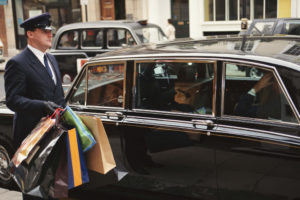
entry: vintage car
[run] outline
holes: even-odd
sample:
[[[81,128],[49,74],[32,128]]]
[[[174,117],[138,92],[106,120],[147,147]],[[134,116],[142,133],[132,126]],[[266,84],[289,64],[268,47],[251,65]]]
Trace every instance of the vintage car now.
[[[91,22],[74,23],[63,26],[56,32],[50,52],[55,56],[59,64],[63,79],[62,79],[66,84],[74,80],[75,77],[80,70],[83,64],[89,57],[93,57],[98,54],[130,46],[147,43],[155,43],[161,41],[167,40],[167,38],[159,26],[147,22],[147,20],[132,21],[128,20],[104,21]]]
[[[245,35],[274,35],[278,34],[291,35],[300,35],[300,18],[271,18],[267,19],[254,19],[249,27],[247,31],[243,31],[242,30],[241,35],[247,34]]]
[[[100,117],[105,127],[115,158],[118,170],[129,172],[122,180],[114,184],[105,185],[105,178],[95,180],[94,175],[92,183],[72,191],[87,198],[98,196],[109,196],[118,199],[226,199],[299,199],[300,170],[300,69],[299,52],[294,50],[300,41],[300,37],[266,36],[229,38],[182,41],[151,44],[105,53],[89,60],[74,81],[66,97],[69,106],[77,113]],[[9,147],[11,132],[12,114],[4,112],[0,114],[2,146]],[[238,70],[239,66],[255,68],[260,72],[261,76],[250,77],[244,72]],[[251,49],[237,49],[236,47],[249,42],[255,42]],[[2,168],[7,165],[8,160],[2,159]],[[5,155],[12,155],[8,148]]]

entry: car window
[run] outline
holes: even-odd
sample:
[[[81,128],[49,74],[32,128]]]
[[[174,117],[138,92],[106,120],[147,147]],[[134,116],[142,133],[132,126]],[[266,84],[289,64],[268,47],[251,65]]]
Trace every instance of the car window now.
[[[109,29],[107,32],[107,43],[109,47],[116,47],[129,46],[136,45],[136,43],[134,39],[129,31],[125,29]]]
[[[160,62],[144,62],[136,64],[136,92],[135,107],[141,109],[150,109],[152,110],[181,112],[203,114],[212,114],[213,91],[214,63],[186,62]]]
[[[103,30],[101,29],[86,29],[88,30],[83,30],[81,35],[82,47],[102,47],[103,45]]]
[[[252,28],[250,34],[260,34],[258,35],[263,34],[272,34],[272,32],[275,22],[256,22]]]
[[[77,49],[78,47],[78,31],[68,31],[64,33],[63,33],[60,39],[58,47],[60,49]]]
[[[166,41],[168,40],[159,28],[155,27],[142,27],[144,28],[136,29],[134,31],[139,38],[139,40],[143,43],[156,43],[162,41]]]
[[[81,80],[78,84],[79,85],[77,90],[70,99],[70,103],[77,104],[85,105],[86,101],[86,105],[101,106],[118,107],[122,107],[123,103],[124,75],[125,65],[124,63],[108,63],[106,64],[101,64],[93,66],[89,66],[87,70],[87,81],[86,92],[85,89],[86,78],[84,75]]]
[[[287,21],[285,24],[285,33],[291,35],[300,35],[300,20],[298,21]]]
[[[297,122],[297,120],[277,79],[273,71],[253,66],[233,64],[227,63],[225,66],[225,75],[224,114],[261,119],[269,120],[273,121],[277,120],[287,122]]]

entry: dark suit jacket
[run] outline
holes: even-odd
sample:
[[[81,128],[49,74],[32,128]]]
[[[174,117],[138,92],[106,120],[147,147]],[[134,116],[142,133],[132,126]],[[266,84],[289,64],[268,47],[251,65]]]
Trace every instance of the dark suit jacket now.
[[[267,101],[263,104],[258,104],[254,105],[254,101],[255,97],[249,94],[247,94],[241,95],[240,99],[234,111],[234,114],[239,116],[243,116],[256,118],[269,119],[267,118],[281,119],[281,104],[280,95],[275,92],[272,92]]]
[[[58,65],[53,55],[47,54],[56,74],[57,84],[55,85],[52,79],[43,65],[33,53],[26,47],[22,52],[8,61],[6,65],[4,77],[5,81],[6,101],[8,108],[15,112],[14,121],[14,141],[15,147],[19,146],[23,139],[27,136],[40,120],[43,116],[47,116],[44,110],[44,101],[52,101],[61,106],[65,106],[64,94],[61,83],[61,78]]]

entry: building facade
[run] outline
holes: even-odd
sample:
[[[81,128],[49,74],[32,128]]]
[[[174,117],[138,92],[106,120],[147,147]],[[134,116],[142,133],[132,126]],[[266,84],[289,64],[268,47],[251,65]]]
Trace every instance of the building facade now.
[[[240,31],[242,18],[247,18],[250,24],[253,19],[262,18],[300,17],[300,2],[297,0],[0,0],[0,38],[4,44],[5,54],[9,56],[13,55],[26,46],[26,39],[23,30],[18,26],[22,21],[27,18],[43,12],[51,12],[53,25],[57,29],[65,24],[84,21],[111,20],[126,19],[137,20],[146,19],[150,22],[159,25],[164,31],[167,25],[167,19],[172,18],[176,31],[176,37],[180,38],[184,37],[199,38],[203,36],[221,34],[235,34]]]

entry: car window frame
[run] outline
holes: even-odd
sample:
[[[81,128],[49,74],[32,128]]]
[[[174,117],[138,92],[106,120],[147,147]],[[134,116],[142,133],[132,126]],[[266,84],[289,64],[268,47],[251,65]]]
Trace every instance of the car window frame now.
[[[72,85],[72,89],[67,95],[66,99],[68,103],[68,104],[73,105],[80,106],[78,107],[95,108],[108,108],[113,110],[115,109],[119,110],[120,109],[125,109],[125,104],[126,98],[125,93],[126,95],[126,78],[127,62],[123,60],[117,60],[115,61],[106,61],[94,63],[88,63],[84,64],[83,69],[81,73],[76,79]],[[120,107],[103,106],[93,105],[87,105],[87,99],[88,83],[88,72],[89,68],[94,66],[101,65],[105,65],[107,64],[123,64],[124,66],[124,71],[123,90],[123,99],[122,106]],[[77,105],[69,102],[72,97],[76,92],[80,84],[83,79],[86,79],[84,90],[84,104],[82,105]]]
[[[202,58],[196,59],[195,58],[177,59],[173,57],[174,58],[159,58],[153,59],[155,58],[139,59],[134,61],[134,68],[133,83],[132,87],[134,92],[133,91],[132,98],[132,109],[134,112],[147,113],[151,112],[152,113],[160,114],[164,115],[183,116],[187,116],[198,117],[196,116],[207,118],[215,118],[216,116],[217,108],[216,103],[217,93],[216,95],[217,89],[217,60],[211,59]],[[180,112],[166,111],[154,110],[148,109],[136,108],[136,95],[135,91],[136,87],[136,80],[137,76],[136,71],[137,67],[136,67],[138,63],[148,63],[150,62],[167,62],[171,63],[178,62],[176,63],[184,62],[189,63],[187,62],[204,63],[211,63],[213,64],[214,72],[212,82],[213,80],[212,103],[212,113],[210,114],[202,114],[194,113]]]
[[[56,45],[55,50],[59,50],[68,51],[77,50],[81,48],[81,37],[80,39],[81,31],[78,29],[68,29],[61,33],[57,41]],[[73,33],[77,32],[78,39],[77,42],[77,46],[73,47],[67,47],[59,46],[61,42],[62,37],[66,35],[66,34],[70,32],[75,32]]]
[[[249,121],[250,122],[258,122],[269,123],[271,124],[275,122],[276,123],[285,124],[300,125],[300,116],[298,111],[284,84],[283,80],[282,80],[278,71],[275,66],[274,66],[258,63],[253,62],[245,61],[240,62],[235,60],[231,61],[227,60],[222,62],[222,81],[221,86],[222,90],[221,99],[221,117],[225,118],[229,118],[244,119]],[[288,122],[277,120],[270,120],[258,118],[253,118],[240,116],[232,115],[225,115],[224,113],[225,101],[225,94],[226,68],[226,64],[231,64],[242,65],[244,66],[261,68],[265,70],[271,71],[276,79],[278,84],[279,84],[280,90],[282,90],[286,99],[289,104],[289,105],[292,110],[295,117],[298,122],[299,123]]]
[[[133,32],[129,29],[125,27],[109,27],[105,28],[105,38],[106,48],[109,49],[118,49],[123,48],[122,44],[121,46],[110,46],[109,43],[108,32],[111,30],[124,30],[129,33],[130,33],[136,44],[136,45],[139,44],[136,38],[135,34],[133,34]],[[127,44],[126,46],[128,46]],[[133,46],[135,46],[134,44]]]
[[[98,50],[105,49],[106,45],[105,37],[106,32],[105,28],[101,27],[97,28],[99,27],[94,28],[96,27],[90,27],[88,28],[84,28],[80,29],[79,38],[79,49],[84,50]],[[87,30],[91,30],[96,31],[94,30],[99,30],[98,32],[99,34],[99,31],[102,31],[103,35],[102,40],[102,44],[103,42],[102,46],[98,47],[100,46],[83,46],[82,44],[83,40],[82,42],[82,36],[84,31],[89,31]]]

